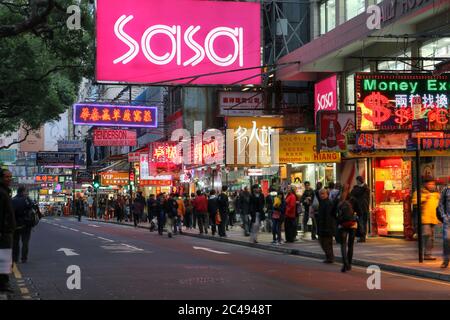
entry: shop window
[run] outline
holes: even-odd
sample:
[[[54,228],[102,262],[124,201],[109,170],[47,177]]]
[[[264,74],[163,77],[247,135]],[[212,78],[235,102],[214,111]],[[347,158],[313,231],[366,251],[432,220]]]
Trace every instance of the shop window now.
[[[365,10],[365,0],[346,0],[345,3],[346,21],[350,20],[351,19],[364,12]]]
[[[450,37],[446,37],[435,41],[429,42],[423,45],[420,49],[420,57],[431,58],[435,57],[437,58],[450,57]],[[441,61],[423,61],[423,68],[426,70],[435,70],[435,65]]]
[[[355,109],[355,98],[354,83],[354,79],[355,73],[351,73],[346,76],[345,81],[345,85],[346,99],[345,104],[346,110],[343,111],[354,111]],[[366,67],[360,72],[370,72],[370,67]]]
[[[330,31],[336,27],[336,0],[329,0],[320,4],[320,33],[321,35],[326,33]]]

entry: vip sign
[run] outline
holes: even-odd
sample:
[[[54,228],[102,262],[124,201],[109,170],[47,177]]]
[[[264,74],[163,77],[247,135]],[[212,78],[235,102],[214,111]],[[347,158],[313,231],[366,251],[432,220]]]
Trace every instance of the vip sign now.
[[[152,83],[161,82],[200,84],[260,84],[262,78],[253,70],[237,70],[244,68],[258,67],[261,63],[260,52],[260,3],[202,1],[194,0],[160,1],[152,0],[97,0],[97,81],[102,82]],[[199,77],[198,75],[229,71],[237,71]]]

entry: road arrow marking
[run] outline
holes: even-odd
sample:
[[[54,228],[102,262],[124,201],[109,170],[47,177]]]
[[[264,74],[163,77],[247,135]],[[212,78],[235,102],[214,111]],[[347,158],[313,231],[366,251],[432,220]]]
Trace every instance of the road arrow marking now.
[[[122,242],[122,245],[133,249],[135,250],[142,251],[145,249],[141,249],[130,245],[124,244]]]
[[[60,252],[61,251],[65,253],[66,256],[76,256],[80,254],[75,253],[73,249],[63,248],[61,248],[56,251]]]
[[[218,254],[228,254],[230,253],[219,251],[213,250],[208,248],[200,247],[193,246],[195,247],[192,247],[196,250],[202,250]]]

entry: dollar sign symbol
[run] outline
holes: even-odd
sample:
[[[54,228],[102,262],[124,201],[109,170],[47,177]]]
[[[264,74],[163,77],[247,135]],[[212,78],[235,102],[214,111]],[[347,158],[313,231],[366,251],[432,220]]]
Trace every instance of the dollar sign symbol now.
[[[410,119],[412,116],[413,115],[409,113],[407,109],[399,109],[395,111],[395,115],[397,116],[395,120],[395,122],[399,124],[399,125],[403,125],[407,123]]]
[[[385,107],[389,102],[388,98],[384,96],[379,92],[374,92],[365,98],[363,102],[365,106],[371,110],[373,114],[364,114],[364,117],[375,125],[380,125],[391,117],[391,113],[389,109]]]

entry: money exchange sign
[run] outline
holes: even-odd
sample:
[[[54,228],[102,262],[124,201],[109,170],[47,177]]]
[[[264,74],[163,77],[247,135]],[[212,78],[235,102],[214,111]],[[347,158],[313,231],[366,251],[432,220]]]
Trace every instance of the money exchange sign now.
[[[421,120],[425,122],[425,130],[450,130],[449,98],[450,86],[450,79],[449,75],[436,76],[421,74],[391,74],[357,73],[355,77],[356,109],[356,131],[373,131],[412,130],[414,121]]]

